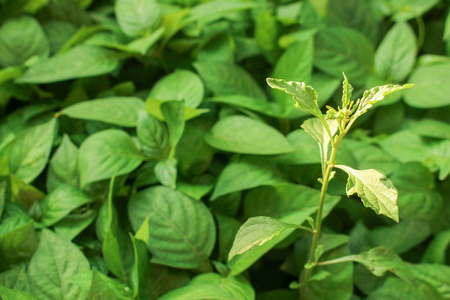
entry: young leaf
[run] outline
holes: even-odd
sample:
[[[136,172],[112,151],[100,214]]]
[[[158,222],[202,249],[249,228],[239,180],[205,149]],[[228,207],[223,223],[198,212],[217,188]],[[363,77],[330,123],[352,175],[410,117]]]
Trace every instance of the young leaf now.
[[[297,226],[293,224],[288,224],[269,217],[254,217],[247,220],[241,227],[236,235],[234,242],[229,254],[228,259],[229,261],[235,256],[243,253],[247,251],[256,246],[260,246],[266,243],[286,229],[290,228],[294,228]]]
[[[50,191],[54,190],[58,186],[65,183],[70,184],[77,186],[78,184],[78,171],[77,167],[78,163],[77,159],[73,159],[78,157],[78,147],[72,142],[67,134],[64,134],[60,145],[50,160],[47,175],[47,183],[46,181],[47,190]]]
[[[386,95],[409,88],[413,88],[414,84],[396,85],[388,84],[390,85],[379,86],[365,91],[362,98],[359,103],[358,107],[353,117],[356,118],[365,113],[369,109],[376,103],[384,99]]]
[[[131,223],[136,231],[148,217],[149,237],[147,246],[153,256],[151,261],[161,264],[183,269],[198,268],[205,270],[209,270],[209,257],[215,244],[216,232],[214,221],[210,212],[202,202],[194,200],[177,191],[161,186],[156,186],[144,190],[133,195],[129,203],[129,207],[128,211]]]
[[[42,233],[39,245],[30,262],[28,273],[33,293],[43,299],[62,299],[60,298],[80,300],[85,299],[88,288],[83,289],[70,282],[71,277],[81,273],[90,272],[90,268],[88,260],[78,248],[73,244],[56,235],[49,230],[44,229]]]
[[[139,112],[145,110],[145,104],[141,99],[134,97],[112,97],[108,98],[104,98],[81,102],[70,106],[61,111],[60,114],[70,116],[68,117],[79,119],[99,121],[126,127],[134,127],[137,125]]]
[[[114,129],[109,129],[90,135],[80,146],[78,158],[78,166],[80,177],[80,183],[82,188],[89,183],[100,180],[111,178],[111,177],[126,174],[138,167],[145,157],[140,153],[135,144],[126,132]]]
[[[161,111],[167,124],[169,131],[169,141],[172,151],[174,151],[183,133],[185,125],[184,114],[184,101],[168,101],[161,104]]]
[[[325,170],[327,165],[328,153],[328,149],[330,141],[330,136],[326,129],[320,120],[315,118],[311,118],[306,120],[301,127],[313,137],[315,141],[319,144],[322,170],[322,174],[325,174]],[[331,136],[335,135],[338,129],[338,122],[335,120],[326,120],[327,123],[330,130]]]
[[[343,84],[343,91],[342,102],[343,108],[347,108],[350,103],[352,95],[353,89],[352,85],[349,83],[348,79],[345,74],[346,73],[343,73],[344,79],[342,86]]]
[[[340,165],[336,165],[336,167],[342,169],[348,174],[347,193],[348,197],[356,192],[365,206],[371,208],[378,214],[382,214],[392,219],[398,223],[399,219],[398,207],[397,203],[398,193],[390,180],[382,173],[374,169],[362,170],[356,170],[346,166]]]
[[[313,115],[319,119],[324,120],[321,112],[318,106],[318,99],[316,91],[310,86],[305,84],[304,82],[286,81],[283,79],[267,78],[267,82],[270,87],[281,90],[288,94],[292,96],[296,103],[296,107]]]

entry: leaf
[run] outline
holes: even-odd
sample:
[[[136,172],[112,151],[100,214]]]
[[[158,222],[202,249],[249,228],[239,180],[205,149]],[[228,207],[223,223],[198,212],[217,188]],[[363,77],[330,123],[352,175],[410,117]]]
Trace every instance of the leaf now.
[[[42,61],[35,64],[31,67],[20,77],[15,81],[19,83],[30,83],[39,84],[57,82],[72,79],[89,77],[106,74],[112,72],[118,67],[119,61],[117,54],[113,51],[97,47],[81,45],[73,48],[67,52],[54,56],[47,60]]]
[[[183,133],[185,127],[184,112],[184,102],[176,101],[168,101],[161,104],[161,111],[167,124],[169,131],[169,143],[172,151],[174,151]]]
[[[85,299],[87,291],[78,287],[70,282],[70,278],[81,273],[90,271],[89,262],[79,249],[73,244],[57,236],[49,230],[44,229],[42,233],[40,242],[37,249],[32,258],[28,270],[28,274],[32,287],[32,292],[40,298],[47,299]]]
[[[42,216],[41,223],[47,227],[52,225],[63,219],[67,215],[71,213],[73,210],[94,201],[88,197],[81,192],[78,188],[72,185],[66,184],[62,184],[57,187],[48,195],[44,198],[42,208]]]
[[[34,300],[38,299],[33,295],[26,291],[17,290],[8,288],[0,285],[0,296],[1,296],[3,300]]]
[[[415,69],[409,77],[408,81],[415,84],[415,88],[404,93],[405,102],[410,106],[418,108],[433,108],[446,106],[450,104],[450,101],[448,96],[450,92],[450,80],[448,76],[446,76],[450,71],[450,63],[447,62],[443,63],[420,66]]]
[[[417,41],[413,29],[405,22],[398,22],[392,27],[384,37],[375,54],[375,70],[377,74],[387,81],[401,82],[405,80],[412,70],[415,64],[417,48]]]
[[[46,58],[49,53],[49,45],[47,39],[43,30],[38,22],[35,18],[28,16],[21,16],[23,17],[9,19],[4,23],[0,29],[0,66],[4,67],[11,66],[22,65],[29,59],[35,56],[41,58]]]
[[[409,268],[395,252],[391,249],[384,246],[380,246],[369,250],[370,251],[363,252],[356,255],[354,260],[359,263],[364,265],[372,274],[379,277],[384,276],[386,272],[391,272],[396,275],[406,280],[410,279],[410,272]]]
[[[378,86],[364,92],[363,96],[360,101],[357,109],[353,116],[354,118],[358,117],[363,114],[369,109],[376,103],[384,99],[388,95],[395,92],[414,87],[414,84],[396,85],[389,84],[389,85]]]
[[[231,63],[215,62],[207,61],[209,62],[197,62],[193,65],[205,83],[207,88],[211,90],[215,96],[221,96],[238,94],[260,99],[266,99],[265,93],[250,74],[246,70],[239,66]]]
[[[325,174],[325,169],[327,165],[328,155],[328,150],[329,144],[331,139],[329,134],[324,126],[321,121],[315,118],[311,118],[306,120],[301,127],[308,133],[312,136],[315,141],[319,144],[322,170],[322,174]],[[331,136],[335,135],[338,129],[338,122],[335,120],[326,120],[327,123],[330,130]]]
[[[251,110],[255,111],[259,113],[274,117],[278,115],[276,111],[277,108],[273,105],[277,103],[273,103],[263,99],[253,98],[248,96],[242,95],[228,95],[226,96],[221,96],[210,98],[209,97],[208,101],[216,103],[220,103]]]
[[[66,108],[59,113],[74,118],[88,120],[94,120],[126,127],[133,127],[137,126],[139,112],[144,110],[145,108],[144,102],[140,99],[135,97],[111,97],[107,98],[97,99],[77,103]]]
[[[348,79],[345,75],[343,72],[344,80],[342,84],[343,88],[342,103],[343,107],[348,107],[349,103],[350,105],[353,89],[353,88],[351,84],[350,85]]]
[[[241,227],[237,233],[232,247],[228,257],[228,262],[237,255],[245,252],[257,245],[260,246],[269,241],[274,237],[278,235],[286,229],[291,228],[296,228],[296,225],[292,224],[288,224],[269,217],[254,217],[247,220]]]
[[[370,41],[362,34],[352,29],[343,27],[329,27],[322,30],[316,35],[314,59],[314,66],[324,72],[337,78],[341,76],[343,71],[355,85],[363,85],[366,79],[373,71],[374,49]],[[354,45],[358,45],[356,48]]]
[[[272,127],[260,122],[244,116],[238,116],[237,115],[223,118],[215,124],[210,133],[207,133],[204,137],[207,143],[216,148],[221,150],[239,153],[265,155],[287,153],[293,151],[292,145],[277,131]]]
[[[161,105],[167,101],[160,100],[149,98],[148,98],[145,103],[145,108],[148,113],[153,116],[162,121],[164,120],[164,116],[162,114],[161,109]],[[184,120],[187,121],[189,120],[197,117],[204,113],[210,111],[207,109],[195,109],[188,106],[184,106]]]
[[[28,183],[31,182],[42,172],[46,165],[49,157],[55,132],[56,120],[53,118],[47,122],[40,125],[34,126],[20,133],[14,140],[10,146],[9,153],[9,168],[11,173]]]
[[[283,79],[267,78],[267,82],[269,86],[275,89],[278,89],[292,96],[295,101],[295,106],[300,109],[313,115],[319,119],[323,120],[322,112],[320,110],[318,106],[317,94],[315,90],[310,86],[305,84],[304,82],[286,81]]]
[[[37,236],[34,227],[34,222],[23,217],[15,216],[10,216],[2,221],[2,224],[0,228],[0,252],[3,254],[0,257],[0,269],[7,269],[16,264],[29,260],[36,248],[37,244]]]
[[[126,47],[131,53],[136,52],[142,55],[146,55],[146,54],[151,48],[163,35],[166,30],[166,28],[165,27],[161,27],[156,30],[150,34],[148,34],[129,43]]]
[[[420,120],[416,123],[412,125],[413,126],[409,129],[413,132],[422,136],[435,138],[442,139],[450,139],[450,125],[445,122],[429,118],[425,118]]]
[[[65,183],[70,184],[77,186],[78,184],[78,171],[77,167],[78,163],[77,159],[73,159],[78,157],[78,149],[76,145],[72,143],[72,142],[67,134],[64,134],[62,138],[61,144],[55,152],[50,160],[47,175],[47,190],[50,191],[54,190],[58,186]]]
[[[348,197],[356,192],[365,206],[371,208],[378,214],[382,214],[390,218],[398,223],[399,219],[398,207],[397,203],[398,193],[390,180],[382,173],[374,169],[362,170],[356,170],[346,166],[340,165],[336,165],[336,167],[342,169],[348,174],[347,193]]]
[[[218,237],[219,259],[221,261],[227,261],[228,255],[230,251],[234,241],[236,234],[241,226],[241,222],[240,222],[235,219],[231,217],[216,213],[214,216],[217,221],[218,231]]]
[[[162,184],[171,188],[175,189],[176,185],[177,175],[177,160],[172,158],[167,158],[169,159],[159,161],[155,166],[154,170],[155,174],[158,179]]]
[[[108,195],[107,210],[107,220],[105,236],[103,240],[102,251],[104,260],[109,270],[116,276],[124,282],[127,282],[133,263],[133,248],[129,236],[121,228],[119,222],[119,217],[113,202],[114,176],[110,182],[110,187]]]
[[[97,211],[94,206],[94,209],[90,209],[84,210],[82,207],[81,212],[73,212],[69,215],[68,215],[60,221],[53,225],[55,232],[60,236],[70,241],[76,237],[85,229],[94,222],[97,216]]]
[[[287,181],[287,179],[279,167],[270,160],[257,157],[244,157],[244,158],[236,162],[228,164],[221,173],[217,181],[211,200],[217,199],[219,197],[230,193],[252,188],[263,185],[270,185],[275,183],[279,183]]]
[[[120,27],[124,33],[131,37],[141,36],[150,31],[153,26],[159,21],[161,10],[158,3],[153,0],[119,0],[115,2],[114,10],[117,20]]]
[[[446,256],[447,250],[450,245],[450,229],[445,231],[441,232],[435,236],[429,244],[422,258],[421,262],[424,263],[442,264],[445,265],[446,263]]]
[[[141,232],[141,227],[134,237],[130,232],[130,237],[133,245],[134,255],[134,263],[131,270],[130,277],[130,284],[134,291],[134,296],[140,295],[143,288],[145,276],[149,266],[149,254],[147,249],[148,235],[148,230],[144,239],[140,239],[140,235],[144,235]],[[143,225],[147,224],[148,226],[148,221],[144,221]]]
[[[137,125],[137,136],[139,140],[141,146],[141,150],[143,154],[145,154],[147,158],[158,161],[166,157],[170,151],[169,138],[167,129],[165,125],[156,118],[146,112],[140,112]]]
[[[278,60],[275,65],[274,70],[270,77],[278,78],[282,78],[286,80],[301,82],[310,82],[313,66],[314,50],[313,39],[312,35],[310,38],[296,43],[288,48]],[[273,96],[280,106],[283,113],[288,113],[292,108],[290,96],[273,91]]]
[[[17,266],[12,269],[0,273],[0,286],[6,287],[15,290],[30,291],[28,276],[27,278],[26,267],[25,263]]]
[[[230,276],[226,277],[222,277],[215,273],[208,273],[206,274],[197,275],[188,285],[172,291],[159,298],[159,300],[193,299],[219,299],[250,300],[255,299],[255,293],[251,285],[244,279],[240,277],[234,277]]]
[[[198,107],[203,100],[204,92],[204,88],[203,83],[198,75],[193,72],[186,70],[176,70],[176,71],[160,79],[153,87],[148,97],[151,98],[161,100],[184,100],[186,106],[194,108]]]
[[[121,175],[127,174],[139,166],[144,159],[144,157],[136,147],[133,141],[124,131],[113,129],[109,129],[91,135],[81,144],[78,157],[78,166],[80,177],[80,183],[82,188],[89,183]]]
[[[148,218],[149,225],[149,241],[147,246],[153,256],[151,261],[161,264],[183,269],[200,268],[207,271],[210,268],[208,258],[212,251],[215,243],[215,225],[211,214],[203,203],[192,199],[185,196],[181,193],[166,187],[156,186],[142,191],[133,195],[130,201],[128,211],[131,223],[135,230],[140,227],[146,218]]]
[[[98,271],[94,267],[93,271],[92,284],[86,299],[93,300],[117,300],[132,299],[130,291],[128,287],[121,283],[105,275]]]
[[[413,283],[407,282],[397,278],[387,278],[383,285],[369,295],[366,299],[371,300],[398,299],[423,300],[433,299],[440,300],[444,299],[434,287],[424,282],[416,279]]]
[[[258,5],[252,2],[244,2],[237,0],[225,1],[219,1],[215,0],[217,1],[203,2],[194,6],[189,12],[183,23],[187,24],[198,21],[208,23],[221,18],[226,15],[230,13],[237,12],[243,10],[249,9]]]
[[[417,279],[424,281],[432,286],[441,294],[442,298],[447,299],[450,297],[450,268],[448,265],[428,264],[409,264],[411,272],[411,276]]]

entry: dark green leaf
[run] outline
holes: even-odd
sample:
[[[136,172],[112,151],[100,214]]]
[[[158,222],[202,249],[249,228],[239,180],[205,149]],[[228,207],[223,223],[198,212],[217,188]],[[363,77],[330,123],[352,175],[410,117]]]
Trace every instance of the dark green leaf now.
[[[93,269],[92,284],[86,299],[93,300],[129,300],[133,299],[129,288],[123,284],[103,274],[95,269]]]
[[[169,141],[172,151],[175,149],[183,133],[185,125],[184,114],[184,102],[176,101],[168,101],[161,104],[161,111],[167,124],[169,131]]]
[[[165,125],[153,116],[145,112],[140,112],[137,127],[137,134],[141,147],[142,152],[150,159],[155,160],[160,160],[168,156],[169,150],[169,138],[167,129]]]

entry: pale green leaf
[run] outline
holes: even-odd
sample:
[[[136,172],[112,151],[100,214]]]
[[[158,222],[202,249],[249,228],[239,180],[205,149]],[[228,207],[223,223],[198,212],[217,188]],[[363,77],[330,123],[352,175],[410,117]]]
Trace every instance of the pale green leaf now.
[[[159,161],[155,166],[154,171],[156,176],[160,182],[164,185],[173,188],[174,190],[176,186],[177,174],[177,164],[178,164],[177,160],[172,158],[167,158],[169,159]]]
[[[228,259],[229,261],[234,257],[239,254],[241,254],[249,250],[255,246],[260,246],[264,244],[272,239],[286,229],[291,228],[296,228],[296,225],[292,224],[288,224],[269,217],[254,217],[247,220],[241,227],[237,233],[232,247],[229,254]]]
[[[398,193],[391,181],[382,173],[374,169],[362,170],[356,170],[346,166],[340,165],[336,165],[336,167],[342,169],[348,174],[347,193],[348,196],[357,193],[365,206],[371,208],[378,214],[382,214],[392,219],[397,222],[399,222],[399,217],[397,201]]]
[[[269,125],[252,119],[248,117],[235,115],[223,118],[216,123],[209,133],[205,135],[206,142],[215,148],[226,151],[249,154],[267,155],[287,153],[293,151],[293,147],[282,134]]]
[[[278,89],[292,96],[295,101],[296,107],[302,110],[311,114],[320,119],[323,119],[322,113],[318,106],[318,99],[316,91],[310,86],[305,84],[304,82],[286,81],[283,79],[267,78],[267,82],[269,86],[275,89]]]
[[[61,184],[65,183],[74,185],[78,185],[78,170],[77,168],[78,162],[76,158],[78,157],[78,147],[72,142],[67,134],[64,134],[60,145],[53,155],[49,163],[46,186],[48,191],[51,191]]]
[[[11,289],[0,285],[0,297],[4,300],[35,300],[39,299],[32,294],[26,291]]]
[[[80,102],[70,106],[61,111],[60,114],[66,115],[72,118],[88,120],[94,120],[126,127],[135,127],[138,122],[138,116],[139,112],[144,110],[145,108],[144,102],[140,99],[135,97],[112,97],[108,98],[104,98]]]

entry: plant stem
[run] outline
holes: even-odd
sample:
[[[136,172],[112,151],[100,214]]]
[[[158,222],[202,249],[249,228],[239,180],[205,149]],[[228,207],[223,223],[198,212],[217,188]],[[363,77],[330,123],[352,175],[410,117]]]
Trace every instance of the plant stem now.
[[[351,255],[343,257],[342,257],[335,259],[327,261],[318,262],[317,265],[318,266],[328,265],[340,263],[346,262],[350,262],[355,261],[358,257],[358,255]]]
[[[324,175],[322,181],[322,185],[317,214],[315,222],[315,235],[314,233],[309,253],[308,263],[306,264],[311,264],[317,260],[315,254],[319,239],[321,231],[323,209],[325,201],[325,198],[329,183],[331,181],[331,177],[332,171],[336,162],[337,149],[340,143],[346,132],[345,131],[340,133],[334,144],[332,142],[332,149],[329,161]],[[313,266],[311,267],[305,268],[303,273],[300,279],[300,285],[299,289],[300,295],[300,299],[302,299],[302,295],[306,294],[308,282],[313,270]]]

